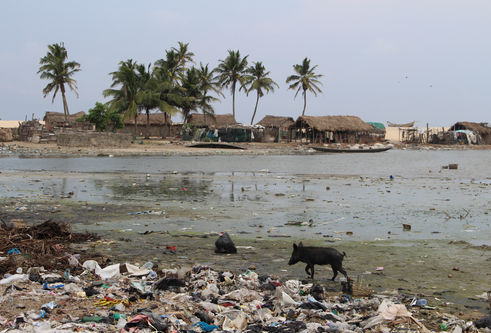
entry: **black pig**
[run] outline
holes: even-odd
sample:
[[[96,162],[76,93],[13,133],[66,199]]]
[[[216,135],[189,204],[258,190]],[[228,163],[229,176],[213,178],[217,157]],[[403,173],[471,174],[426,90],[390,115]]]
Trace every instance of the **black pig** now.
[[[342,254],[337,250],[333,248],[315,247],[304,247],[301,241],[299,245],[293,244],[294,249],[291,257],[289,261],[289,265],[293,265],[300,261],[307,263],[305,270],[312,280],[314,277],[314,264],[323,265],[330,264],[334,273],[332,281],[337,277],[338,271],[342,273],[349,282],[349,280],[346,271],[342,267],[342,263],[345,253]]]

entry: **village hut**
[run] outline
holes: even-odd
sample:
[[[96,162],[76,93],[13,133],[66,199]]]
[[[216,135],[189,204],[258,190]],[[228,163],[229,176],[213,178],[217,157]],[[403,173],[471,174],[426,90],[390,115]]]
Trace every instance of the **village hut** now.
[[[155,137],[164,138],[172,136],[171,129],[172,121],[169,115],[166,116],[164,113],[159,112],[155,113],[149,114],[149,125],[147,130],[147,115],[142,113],[137,116],[136,121],[136,129],[135,126],[135,118],[133,117],[125,120],[124,123],[125,126],[124,129],[119,129],[114,132],[121,133],[130,133],[136,137],[141,136],[145,136],[145,138]],[[108,129],[114,131],[110,125]]]
[[[68,124],[65,120],[65,115],[64,113],[54,112],[46,112],[44,117],[43,119],[45,123],[46,126],[50,129],[57,127],[76,127],[77,125],[77,119],[80,118],[85,115],[85,111],[81,111],[79,112],[74,114],[70,114],[68,117]]]
[[[293,132],[289,137],[295,137],[295,140],[305,138],[312,143],[347,143],[351,144],[362,143],[369,143],[374,141],[370,134],[373,130],[373,126],[369,125],[358,117],[354,116],[302,116],[297,119],[295,123],[288,128]]]
[[[212,127],[217,128],[232,125],[239,124],[235,120],[232,114],[217,114],[213,117],[209,115],[205,115],[195,113],[190,115],[188,122],[191,126],[199,128]]]
[[[183,134],[182,139],[187,140],[217,142],[250,142],[255,139],[254,132],[264,128],[261,126],[240,124],[236,122],[232,114],[214,115],[214,119],[210,116],[205,116],[202,114],[192,114],[187,124],[183,125]]]
[[[270,137],[274,137],[274,142],[278,142],[283,139],[287,140],[288,128],[296,122],[292,117],[267,115],[260,121],[256,125],[264,126],[264,136],[269,138]]]
[[[488,145],[491,144],[491,128],[488,123],[461,122],[458,122],[449,128],[449,143],[452,144],[458,143],[465,144],[484,144]]]

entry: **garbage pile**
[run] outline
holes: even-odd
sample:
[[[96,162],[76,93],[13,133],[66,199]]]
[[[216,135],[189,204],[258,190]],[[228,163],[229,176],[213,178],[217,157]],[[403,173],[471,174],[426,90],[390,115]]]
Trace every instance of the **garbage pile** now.
[[[48,271],[42,267],[32,267],[24,274],[14,274],[0,280],[0,286],[5,288],[0,299],[0,328],[16,331],[51,332],[67,331],[88,332],[92,331],[147,332],[196,332],[229,331],[258,333],[263,332],[363,332],[367,331],[388,332],[401,330],[426,333],[435,328],[456,333],[475,328],[472,322],[467,323],[449,314],[435,312],[431,322],[425,319],[419,321],[408,309],[411,303],[416,303],[415,297],[390,297],[384,296],[356,297],[340,293],[333,295],[322,286],[296,280],[281,281],[278,277],[257,274],[253,269],[240,274],[230,271],[215,271],[212,267],[197,265],[191,268],[169,269],[159,269],[150,261],[141,266],[127,263],[109,265],[103,268],[94,260],[88,260],[79,266],[84,270],[76,276],[69,270]]]
[[[322,285],[296,280],[283,281],[276,275],[259,275],[253,266],[243,273],[231,271],[215,271],[212,267],[200,265],[186,268],[164,269],[149,261],[142,265],[126,263],[122,264],[88,258],[86,254],[70,254],[65,246],[72,240],[91,239],[95,235],[70,233],[67,225],[48,221],[36,227],[10,229],[6,226],[0,231],[3,242],[1,249],[6,250],[12,244],[21,252],[9,255],[30,254],[12,273],[14,261],[5,258],[10,264],[0,280],[0,330],[12,332],[58,332],[62,331],[91,332],[205,332],[220,331],[257,333],[264,332],[278,333],[339,332],[386,332],[407,331],[427,333],[431,330],[446,331],[454,333],[466,332],[491,326],[491,318],[484,317],[474,323],[465,321],[430,306],[427,301],[412,295],[391,296],[353,293],[347,294],[339,289],[327,290]],[[431,309],[432,315],[422,318],[420,309]],[[56,260],[54,265],[49,258],[43,266],[42,255]],[[29,232],[27,239],[24,232]],[[216,244],[220,248],[221,241]]]

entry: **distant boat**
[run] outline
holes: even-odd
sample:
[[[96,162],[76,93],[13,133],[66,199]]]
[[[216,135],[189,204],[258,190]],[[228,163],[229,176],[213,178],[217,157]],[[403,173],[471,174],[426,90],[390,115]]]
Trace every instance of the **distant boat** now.
[[[413,127],[416,121],[410,122],[411,123],[402,124],[398,124],[392,123],[388,121],[387,122],[388,127]]]
[[[195,148],[209,148],[228,149],[238,149],[245,150],[247,149],[242,147],[223,143],[197,143],[199,144],[190,145],[186,147]]]
[[[361,149],[352,149],[324,147],[311,147],[315,150],[320,152],[331,153],[370,153],[383,152],[388,150],[392,148],[390,147],[377,148]]]

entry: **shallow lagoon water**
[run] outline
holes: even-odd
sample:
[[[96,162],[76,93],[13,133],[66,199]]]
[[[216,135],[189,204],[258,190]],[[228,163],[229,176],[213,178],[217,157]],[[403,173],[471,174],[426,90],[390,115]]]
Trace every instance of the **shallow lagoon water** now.
[[[491,163],[491,151],[459,150],[394,150],[377,154],[332,154],[310,153],[303,155],[281,155],[269,156],[255,155],[94,157],[36,158],[15,157],[1,158],[2,176],[3,197],[33,200],[53,198],[76,202],[124,204],[143,204],[143,210],[165,211],[164,215],[130,215],[116,224],[112,221],[99,221],[98,228],[110,230],[147,231],[150,226],[153,231],[229,232],[268,236],[288,236],[296,238],[359,240],[392,239],[463,239],[476,245],[491,244],[489,227]],[[313,226],[286,226],[286,222],[307,222],[313,220]],[[448,164],[459,164],[458,170],[441,169]],[[402,224],[411,224],[411,231],[403,231]]]

